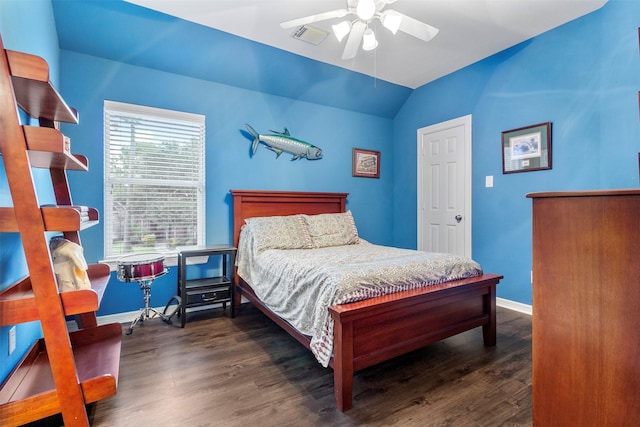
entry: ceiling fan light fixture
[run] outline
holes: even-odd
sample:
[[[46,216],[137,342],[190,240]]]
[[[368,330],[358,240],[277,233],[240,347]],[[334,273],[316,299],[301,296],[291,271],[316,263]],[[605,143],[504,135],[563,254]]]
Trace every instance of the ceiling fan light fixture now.
[[[374,0],[360,0],[356,6],[356,12],[358,17],[362,20],[366,22],[372,19],[375,14],[376,10],[376,5]]]
[[[439,29],[395,10],[385,8],[390,4],[394,3],[399,0],[344,0],[348,8],[333,10],[287,21],[280,24],[284,28],[297,28],[294,37],[304,41],[309,41],[307,35],[315,35],[323,30],[312,28],[309,24],[316,22],[336,19],[335,25],[331,25],[332,31],[340,44],[346,37],[346,41],[341,59],[346,60],[354,59],[360,49],[368,51],[376,49],[378,45],[374,31],[369,28],[374,20],[378,19],[379,23],[395,35],[399,31],[407,34],[417,39],[427,42],[438,34]],[[328,35],[329,31],[324,31],[324,35],[316,37],[321,42],[324,36]],[[344,20],[335,18],[342,18],[350,16]]]
[[[362,46],[363,50],[368,51],[375,49],[378,45],[378,40],[377,42],[374,32],[370,29],[368,28],[364,31],[363,36],[363,42]]]
[[[381,20],[384,27],[388,29],[395,35],[399,29],[402,22],[402,16],[400,15],[389,12],[385,12],[382,16]]]
[[[348,21],[343,21],[337,24],[333,25],[332,26],[332,30],[334,34],[338,41],[339,42],[341,42],[344,38],[351,30],[351,23]]]

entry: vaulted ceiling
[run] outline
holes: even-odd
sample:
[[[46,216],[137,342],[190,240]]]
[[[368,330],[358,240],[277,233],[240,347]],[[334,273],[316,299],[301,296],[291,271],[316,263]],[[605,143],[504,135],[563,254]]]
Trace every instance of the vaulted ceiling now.
[[[312,26],[330,33],[318,46],[290,37],[296,29],[284,29],[278,24],[284,21],[348,7],[347,0],[160,0],[125,0],[130,2],[248,39],[324,62],[342,67],[410,88],[415,88],[602,7],[607,0],[390,0],[384,9],[392,9],[440,29],[436,37],[428,43],[401,32],[394,35],[382,27],[378,21],[372,21],[379,43],[375,50],[366,52],[360,49],[356,58],[344,61],[341,57],[346,41],[338,42],[331,32],[331,26],[347,18],[336,18],[313,23]]]
[[[331,33],[320,45],[312,45],[290,37],[291,31],[282,29],[279,22],[346,6],[344,0],[51,0],[61,49],[128,64],[210,81],[302,101],[391,118],[395,116],[415,88],[455,71],[549,29],[601,7],[607,0],[398,0],[390,7],[439,28],[439,34],[427,43],[400,32],[394,36],[385,29],[379,30],[379,48],[368,52],[359,51],[354,60],[341,60],[344,42],[340,45]],[[327,28],[336,19],[315,23],[318,27]]]

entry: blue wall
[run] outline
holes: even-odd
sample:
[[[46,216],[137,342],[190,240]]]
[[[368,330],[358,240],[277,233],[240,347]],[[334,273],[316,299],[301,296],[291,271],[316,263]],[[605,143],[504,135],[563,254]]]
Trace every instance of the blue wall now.
[[[379,180],[351,177],[352,148],[360,147],[392,153],[392,120],[386,118],[324,106],[122,63],[63,50],[61,57],[62,71],[61,91],[68,103],[80,111],[80,125],[63,125],[62,131],[71,138],[73,151],[86,155],[90,160],[90,173],[69,173],[69,179],[75,203],[103,208],[103,135],[103,99],[202,114],[206,116],[206,174],[207,244],[231,243],[231,224],[230,189],[259,189],[351,192],[348,204],[353,213],[363,238],[384,244],[391,244],[392,158],[382,159],[382,174]],[[254,157],[250,156],[251,140],[243,133],[247,122],[260,132],[288,127],[292,135],[322,148],[323,159],[316,161],[300,160],[294,161],[285,153],[277,160],[273,152],[260,148]],[[112,278],[98,315],[134,310],[140,306],[139,291]],[[103,224],[81,233],[87,260],[97,261],[103,258]],[[176,291],[176,276],[173,268],[171,274],[154,281],[152,293],[152,305],[163,305]]]
[[[50,78],[52,82],[58,82],[59,51],[51,4],[49,0],[33,0],[29,2],[14,0],[2,0],[0,4],[0,31],[5,49],[21,51],[41,56],[48,61],[50,68]],[[29,275],[20,239],[18,233],[0,233],[0,289],[4,289],[24,276]],[[30,323],[16,325],[17,350],[8,357],[8,335],[9,327],[0,327],[0,382],[10,372],[36,338],[42,336],[39,322]],[[39,194],[39,199],[42,204],[54,202],[50,176],[48,170],[34,170],[33,175]],[[9,206],[13,204],[9,190],[4,167],[4,163],[0,162],[0,206]],[[28,118],[22,115],[23,123],[28,123]]]
[[[498,296],[526,304],[531,304],[531,200],[524,197],[528,192],[566,190],[630,188],[639,186],[638,157],[640,150],[640,125],[637,94],[640,89],[640,56],[638,42],[640,2],[633,0],[611,0],[601,9],[415,90],[394,120],[394,245],[416,248],[417,194],[415,162],[416,150],[416,129],[472,113],[473,164],[472,185],[472,253],[487,271],[504,274],[505,278],[498,288]],[[502,175],[501,131],[552,121],[552,170]],[[484,184],[487,175],[494,176],[494,188],[485,188]]]
[[[250,90],[265,94],[282,96],[288,99],[309,102],[392,119],[410,94],[411,89],[313,60],[220,31],[134,5],[123,0],[52,0],[59,40],[61,49],[129,64]]]

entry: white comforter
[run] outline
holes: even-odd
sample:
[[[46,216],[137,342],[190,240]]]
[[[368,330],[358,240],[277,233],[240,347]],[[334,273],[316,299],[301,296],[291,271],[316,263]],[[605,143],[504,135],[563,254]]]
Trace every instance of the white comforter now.
[[[328,306],[361,300],[382,295],[482,274],[482,270],[479,264],[470,259],[449,254],[433,253],[375,245],[360,240],[359,244],[312,249],[266,250],[259,253],[253,249],[252,239],[249,233],[241,233],[237,259],[238,274],[252,287],[258,297],[272,310],[302,333],[311,337],[311,349],[318,361],[326,368],[332,355],[333,337],[333,322],[328,311]]]

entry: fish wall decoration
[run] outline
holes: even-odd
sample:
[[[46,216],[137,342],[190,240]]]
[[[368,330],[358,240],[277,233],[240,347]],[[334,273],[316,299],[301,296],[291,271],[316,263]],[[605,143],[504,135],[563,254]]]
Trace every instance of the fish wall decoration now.
[[[293,155],[291,160],[295,160],[304,157],[310,160],[322,159],[322,150],[319,148],[307,142],[299,140],[290,136],[289,130],[285,127],[284,132],[270,131],[274,134],[261,135],[247,123],[246,128],[253,138],[252,149],[252,156],[254,156],[261,141],[266,147],[266,148],[276,153],[277,159],[284,151]]]

